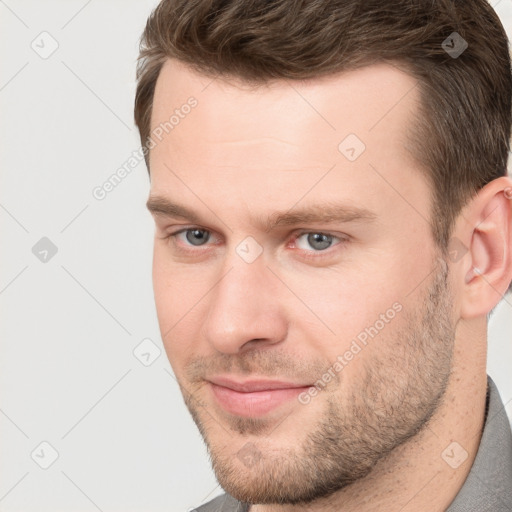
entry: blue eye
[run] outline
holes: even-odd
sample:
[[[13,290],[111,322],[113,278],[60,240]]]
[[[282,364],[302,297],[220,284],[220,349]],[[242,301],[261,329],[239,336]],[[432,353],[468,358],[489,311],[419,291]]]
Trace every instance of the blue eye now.
[[[303,237],[307,236],[306,240],[309,247],[305,247],[297,243],[297,246],[301,249],[306,250],[310,250],[311,247],[317,251],[322,251],[328,248],[332,245],[334,239],[339,240],[338,238],[331,235],[326,234],[318,232],[311,232],[307,233],[303,233],[296,238],[296,243]]]
[[[177,237],[182,234],[186,234],[185,239],[191,244],[195,246],[200,246],[204,244],[209,240],[210,236],[210,232],[206,230],[200,229],[187,229],[174,234]]]
[[[301,257],[317,261],[323,257],[332,257],[332,251],[327,251],[332,247],[348,241],[343,238],[317,231],[304,231],[294,236],[293,243],[296,247],[302,251]],[[178,252],[186,253],[191,255],[205,252],[193,250],[204,245],[206,250],[208,242],[219,245],[212,241],[212,232],[206,229],[195,227],[189,227],[173,233],[171,233],[163,238],[174,241],[173,245],[174,249]]]

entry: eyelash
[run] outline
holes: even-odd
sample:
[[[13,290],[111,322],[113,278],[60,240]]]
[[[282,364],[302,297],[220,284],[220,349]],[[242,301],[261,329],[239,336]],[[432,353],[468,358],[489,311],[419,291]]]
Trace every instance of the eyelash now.
[[[304,235],[311,234],[319,234],[329,236],[338,241],[338,242],[324,250],[320,251],[313,251],[315,250],[308,251],[305,249],[297,249],[302,252],[304,258],[317,261],[325,257],[332,256],[331,248],[341,245],[345,242],[348,242],[348,238],[321,231],[309,230],[304,230],[292,236],[293,238],[293,242]],[[208,233],[212,235],[210,230],[196,226],[187,227],[168,234],[162,238],[165,240],[172,241],[178,251],[184,253],[189,254],[198,252],[194,249],[186,249],[178,245],[177,240],[178,235],[189,231],[198,230]],[[197,246],[201,251],[201,246]],[[190,248],[194,246],[186,246]]]

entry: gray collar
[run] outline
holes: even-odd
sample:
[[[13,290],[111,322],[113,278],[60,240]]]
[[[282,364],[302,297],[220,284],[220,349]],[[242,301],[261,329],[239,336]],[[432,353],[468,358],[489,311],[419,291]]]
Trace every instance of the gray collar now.
[[[512,435],[510,423],[498,391],[492,379],[488,376],[486,419],[478,451],[470,472],[456,497],[445,512],[512,512]]]

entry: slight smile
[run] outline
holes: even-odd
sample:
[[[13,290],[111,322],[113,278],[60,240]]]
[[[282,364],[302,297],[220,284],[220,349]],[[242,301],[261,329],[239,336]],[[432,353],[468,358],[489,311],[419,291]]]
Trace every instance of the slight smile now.
[[[311,385],[307,384],[270,380],[254,380],[238,381],[225,377],[212,378],[207,381],[214,397],[218,405],[225,411],[238,416],[247,417],[259,417],[264,415],[284,404],[298,397],[299,394],[307,390]]]

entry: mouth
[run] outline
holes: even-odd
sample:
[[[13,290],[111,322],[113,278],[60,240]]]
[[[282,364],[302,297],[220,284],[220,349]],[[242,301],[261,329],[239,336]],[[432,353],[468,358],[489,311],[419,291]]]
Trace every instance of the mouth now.
[[[248,417],[261,417],[297,398],[300,393],[308,390],[311,385],[273,380],[255,379],[243,381],[238,381],[225,377],[216,377],[207,380],[208,384],[216,403],[225,411],[237,416]]]

